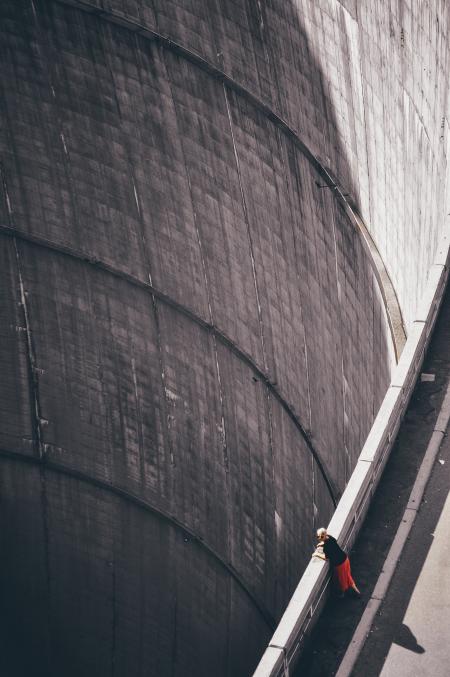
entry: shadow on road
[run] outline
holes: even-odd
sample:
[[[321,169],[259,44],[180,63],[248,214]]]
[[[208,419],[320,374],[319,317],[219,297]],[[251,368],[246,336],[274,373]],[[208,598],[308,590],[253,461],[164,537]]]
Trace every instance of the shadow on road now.
[[[405,510],[411,490],[428,444],[447,386],[450,370],[450,288],[448,285],[436,327],[421,371],[436,374],[433,382],[418,381],[395,444],[361,532],[350,555],[353,575],[363,595],[360,601],[348,599],[341,600],[330,597],[312,635],[311,639],[295,672],[295,677],[331,677],[335,674],[370,597]],[[423,653],[424,649],[403,621],[409,601],[433,541],[433,533],[444,506],[450,484],[450,464],[446,464],[439,476],[439,486],[433,486],[433,503],[423,502],[420,513],[426,515],[426,528],[414,544],[414,556],[409,566],[403,568],[401,585],[394,586],[396,574],[390,588],[391,601],[389,610],[378,612],[372,631],[378,636],[375,643],[371,633],[370,650],[364,650],[351,677],[374,677],[380,674],[390,646],[395,643],[417,653]],[[397,587],[394,598],[393,587]]]
[[[406,649],[414,652],[420,654],[424,653],[425,649],[418,643],[416,638],[410,629],[406,624],[402,623],[394,637],[393,642],[398,645]]]

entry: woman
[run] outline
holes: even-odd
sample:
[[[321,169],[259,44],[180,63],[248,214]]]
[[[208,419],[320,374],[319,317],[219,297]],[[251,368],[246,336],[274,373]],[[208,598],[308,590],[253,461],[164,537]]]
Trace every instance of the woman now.
[[[340,596],[343,596],[350,587],[359,598],[361,594],[354,581],[351,574],[350,562],[348,557],[338,544],[335,538],[328,534],[326,529],[322,527],[317,530],[318,544],[313,556],[329,561],[334,568],[333,572],[333,576],[335,583],[340,591]]]

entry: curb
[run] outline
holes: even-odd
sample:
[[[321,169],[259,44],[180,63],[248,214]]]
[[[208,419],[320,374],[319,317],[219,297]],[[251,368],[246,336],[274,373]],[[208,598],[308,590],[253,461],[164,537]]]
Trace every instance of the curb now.
[[[429,271],[427,284],[399,361],[393,372],[390,384],[352,474],[328,527],[344,549],[350,550],[360,529],[394,442],[418,376],[442,300],[448,275],[449,247],[450,233],[447,227]],[[317,559],[309,563],[253,676],[258,677],[288,677],[301,652],[307,637],[310,633],[325,603],[330,579],[326,562]],[[398,533],[402,534],[415,515],[415,505],[420,505],[418,498],[421,484],[426,485],[425,470],[417,478],[417,495],[411,495],[406,512],[407,521],[402,523]],[[443,420],[438,419],[432,438],[434,447],[442,440]],[[383,594],[382,585],[389,585],[388,571],[383,571],[384,577],[376,594]],[[377,605],[374,591],[367,610]],[[393,558],[391,578],[397,560]],[[430,465],[430,456],[426,462]]]
[[[386,595],[397,565],[421,504],[424,492],[429,479],[450,418],[450,384],[449,384],[432,434],[404,513],[399,527],[385,561],[380,575],[375,586],[370,599],[340,665],[335,677],[349,677],[368,636],[372,623],[379,608]]]

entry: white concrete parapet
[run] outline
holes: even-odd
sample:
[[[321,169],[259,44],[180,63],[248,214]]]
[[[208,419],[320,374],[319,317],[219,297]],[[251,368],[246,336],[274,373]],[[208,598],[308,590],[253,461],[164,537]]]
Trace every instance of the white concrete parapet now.
[[[427,285],[399,361],[392,375],[391,382],[349,481],[328,527],[329,531],[335,536],[343,547],[348,549],[352,547],[368,509],[372,497],[394,442],[420,370],[426,349],[432,332],[443,295],[448,274],[450,233],[448,231],[442,239],[429,273]],[[308,565],[255,672],[253,677],[287,677],[299,655],[305,638],[312,628],[325,602],[330,577],[327,563],[315,558]]]

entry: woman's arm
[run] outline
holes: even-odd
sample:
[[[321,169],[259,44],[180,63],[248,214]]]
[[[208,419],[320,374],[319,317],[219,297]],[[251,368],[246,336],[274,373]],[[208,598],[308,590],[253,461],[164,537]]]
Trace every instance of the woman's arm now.
[[[322,560],[326,560],[327,559],[325,555],[321,552],[319,551],[315,551],[312,555],[312,557],[316,557],[322,559]]]
[[[323,543],[321,542],[317,545],[316,549],[312,555],[312,557],[316,557],[325,560],[327,559],[323,551]]]

